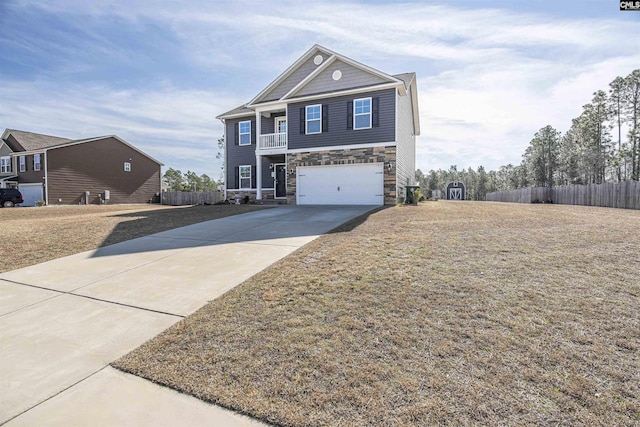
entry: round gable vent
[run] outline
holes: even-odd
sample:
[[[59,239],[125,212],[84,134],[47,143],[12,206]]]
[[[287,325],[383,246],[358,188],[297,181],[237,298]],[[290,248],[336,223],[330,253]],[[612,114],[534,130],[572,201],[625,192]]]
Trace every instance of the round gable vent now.
[[[323,57],[320,55],[316,55],[314,58],[314,64],[316,65],[320,65],[323,61]]]
[[[341,79],[342,75],[341,71],[339,70],[337,70],[333,72],[332,76],[333,80],[337,81]]]

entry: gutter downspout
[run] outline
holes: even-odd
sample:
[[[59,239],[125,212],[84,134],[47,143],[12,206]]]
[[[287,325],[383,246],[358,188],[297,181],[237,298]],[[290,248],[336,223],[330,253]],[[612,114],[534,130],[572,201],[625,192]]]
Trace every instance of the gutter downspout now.
[[[45,150],[44,153],[44,158],[45,168],[44,172],[45,200],[45,205],[49,206],[49,201],[48,180],[48,165],[47,150]]]
[[[228,188],[227,178],[228,158],[227,136],[226,127],[226,123],[224,117],[219,120],[222,122],[223,126],[224,153],[223,175],[224,181],[224,200],[228,200],[227,190]]]

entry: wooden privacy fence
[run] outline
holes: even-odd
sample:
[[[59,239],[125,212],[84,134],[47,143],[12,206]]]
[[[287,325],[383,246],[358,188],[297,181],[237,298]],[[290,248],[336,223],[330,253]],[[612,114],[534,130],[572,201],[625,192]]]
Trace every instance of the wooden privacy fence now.
[[[640,181],[622,181],[624,182],[581,185],[568,185],[552,187],[551,193],[547,187],[532,187],[509,191],[488,193],[486,197],[486,201],[494,201],[524,203],[545,202],[550,199],[553,203],[562,204],[594,206],[630,209],[640,209]]]
[[[175,206],[182,205],[191,205],[214,204],[222,201],[224,196],[222,192],[215,191],[213,192],[162,192],[162,205],[171,205]]]

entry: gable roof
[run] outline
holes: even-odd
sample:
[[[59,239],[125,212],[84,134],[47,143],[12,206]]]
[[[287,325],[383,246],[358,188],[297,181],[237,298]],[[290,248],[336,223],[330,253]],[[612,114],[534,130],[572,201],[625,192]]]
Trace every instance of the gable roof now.
[[[240,106],[226,112],[216,117],[217,119],[226,118],[236,117],[240,117],[248,115],[254,115],[255,111],[254,110],[247,107],[245,106],[248,104],[244,104]]]
[[[38,150],[71,141],[71,139],[58,137],[11,129],[6,129],[1,138],[15,151],[31,151]],[[6,141],[10,134],[17,142],[21,146],[17,147],[12,147],[12,143]]]
[[[371,77],[371,86],[385,83],[396,84],[403,83],[399,79],[370,67],[316,44],[247,104],[247,108],[262,103],[288,99],[293,97],[314,81],[316,77],[329,68],[335,61],[339,61],[360,72]],[[334,91],[346,90],[346,87],[339,87]]]
[[[360,90],[364,88],[379,89],[396,87],[401,96],[410,95],[411,99],[414,125],[414,134],[419,136],[420,130],[416,79],[415,72],[392,75],[387,74],[316,44],[303,55],[249,102],[226,112],[216,117],[221,120],[248,116],[254,114],[260,104],[273,103],[277,104],[304,99],[331,96],[335,93]],[[336,81],[332,74],[339,70],[341,76]]]
[[[3,142],[7,142],[6,139],[10,134],[14,137],[22,147],[22,150],[14,150],[14,156],[22,152],[41,152],[64,147],[114,138],[125,145],[163,167],[164,164],[117,136],[111,135],[73,140],[66,138],[57,137],[10,129],[6,129],[2,135]]]

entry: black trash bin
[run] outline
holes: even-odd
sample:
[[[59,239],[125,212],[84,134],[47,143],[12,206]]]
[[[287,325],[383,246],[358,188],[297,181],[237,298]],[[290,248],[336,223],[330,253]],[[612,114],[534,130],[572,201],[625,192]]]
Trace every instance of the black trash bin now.
[[[405,204],[417,205],[419,201],[420,195],[419,186],[406,186],[405,188],[406,190]]]

